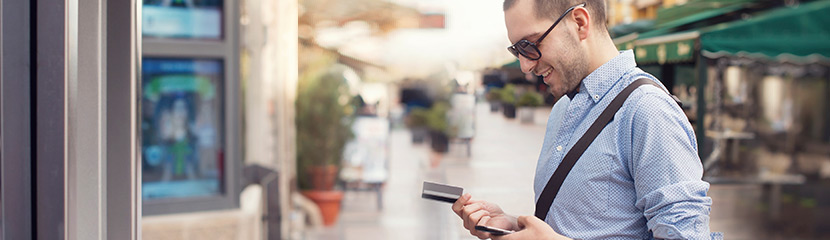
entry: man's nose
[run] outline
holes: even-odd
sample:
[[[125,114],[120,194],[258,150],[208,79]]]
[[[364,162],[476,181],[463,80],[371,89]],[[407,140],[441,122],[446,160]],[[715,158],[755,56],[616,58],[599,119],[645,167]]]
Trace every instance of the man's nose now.
[[[519,60],[521,69],[523,73],[527,73],[536,74],[532,72],[538,61],[536,60],[531,60],[525,57],[520,55],[518,58]]]

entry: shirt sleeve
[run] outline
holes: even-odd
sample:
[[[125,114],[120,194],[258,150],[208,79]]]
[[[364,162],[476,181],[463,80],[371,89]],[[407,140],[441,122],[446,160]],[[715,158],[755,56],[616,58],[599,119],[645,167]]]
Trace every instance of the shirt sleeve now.
[[[702,165],[697,153],[695,135],[685,115],[672,99],[662,92],[646,91],[634,107],[634,112],[632,124],[631,159],[629,168],[634,181],[637,196],[636,207],[642,210],[647,220],[647,225],[654,238],[661,239],[710,239],[709,224],[709,216],[712,199],[706,195],[710,185],[702,180]]]

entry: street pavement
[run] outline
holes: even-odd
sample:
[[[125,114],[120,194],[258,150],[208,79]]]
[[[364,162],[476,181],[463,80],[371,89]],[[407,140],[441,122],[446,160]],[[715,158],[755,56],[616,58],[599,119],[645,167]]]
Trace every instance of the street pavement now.
[[[506,119],[499,113],[490,113],[487,103],[476,106],[476,135],[471,144],[471,156],[466,156],[466,146],[458,143],[451,144],[449,153],[440,155],[432,153],[428,144],[412,144],[410,133],[404,129],[394,129],[391,134],[389,167],[390,175],[383,189],[383,209],[378,209],[377,195],[373,192],[346,192],[338,222],[335,226],[320,229],[309,234],[311,239],[359,240],[392,239],[403,240],[414,239],[477,239],[462,227],[462,221],[450,210],[450,204],[422,199],[420,195],[423,181],[433,181],[463,187],[465,193],[471,193],[474,199],[482,199],[499,204],[506,213],[513,215],[532,215],[534,207],[532,184],[535,166],[544,136],[545,126],[551,108],[543,107],[535,110],[535,124],[521,124],[518,119]],[[713,185],[710,194],[714,200],[710,230],[725,232],[727,239],[762,239],[759,224],[751,219],[759,219],[757,210],[760,188],[756,186],[730,185]]]

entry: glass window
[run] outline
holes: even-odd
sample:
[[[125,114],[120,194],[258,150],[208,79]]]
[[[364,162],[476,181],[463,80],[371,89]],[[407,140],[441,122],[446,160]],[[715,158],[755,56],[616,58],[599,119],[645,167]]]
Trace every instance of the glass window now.
[[[214,196],[223,194],[224,156],[223,103],[223,64],[222,60],[205,59],[151,58],[145,57],[143,61],[142,78],[143,95],[142,100],[142,195],[142,199],[183,198]]]
[[[218,39],[222,38],[222,14],[223,0],[143,0],[142,19],[142,32],[144,37],[169,38],[198,39]]]

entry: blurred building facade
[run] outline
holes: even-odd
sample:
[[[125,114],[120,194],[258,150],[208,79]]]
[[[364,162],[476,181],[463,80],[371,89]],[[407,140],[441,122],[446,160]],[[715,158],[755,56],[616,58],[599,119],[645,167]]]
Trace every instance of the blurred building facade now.
[[[788,93],[773,94],[771,88],[763,88],[760,83],[772,78],[791,78],[793,82],[810,81],[805,79],[824,77],[828,55],[826,44],[820,42],[827,34],[827,28],[817,28],[809,23],[826,21],[819,13],[827,7],[827,1],[810,1],[799,3],[784,3],[772,1],[708,1],[702,0],[661,8],[652,25],[626,29],[630,32],[618,32],[615,42],[619,49],[633,49],[640,67],[660,78],[676,94],[688,102],[687,114],[696,127],[703,157],[708,156],[711,149],[704,138],[712,137],[705,132],[716,127],[720,131],[755,132],[769,123],[736,123],[730,119],[742,119],[746,121],[757,117],[776,124],[773,128],[781,130],[793,124],[794,119],[781,120],[796,113],[771,113],[784,110],[778,105],[791,101],[777,96]],[[722,116],[724,111],[733,111],[724,101],[735,102],[740,105],[750,104],[756,113],[732,113]],[[814,120],[806,120],[813,129],[818,131],[816,139],[824,139],[825,127]],[[826,106],[821,105],[810,111],[822,115]],[[782,43],[789,42],[800,42],[799,47]],[[779,35],[769,35],[769,31],[781,31]],[[812,41],[804,35],[819,36]],[[766,117],[757,115],[770,110]],[[749,72],[756,73],[760,75],[753,78]],[[747,134],[746,139],[756,138]],[[730,135],[730,139],[742,137]]]
[[[826,235],[823,213],[827,211],[830,199],[817,192],[826,187],[830,174],[830,135],[828,123],[830,107],[822,96],[828,95],[830,52],[826,40],[830,38],[830,28],[820,25],[829,21],[825,13],[830,9],[829,1],[718,1],[694,0],[660,7],[649,20],[622,21],[610,29],[619,50],[632,49],[635,53],[639,67],[659,78],[668,88],[684,102],[684,110],[695,128],[700,154],[705,170],[704,179],[714,184],[747,184],[764,186],[764,220],[771,229],[802,238],[821,238]],[[792,230],[795,222],[804,227],[801,232]],[[811,204],[788,204],[794,201]]]
[[[612,27],[623,24],[628,24],[640,20],[654,20],[657,16],[657,10],[661,8],[668,8],[677,5],[685,4],[688,0],[618,0],[608,0],[606,3],[607,8],[608,22],[609,27]]]

